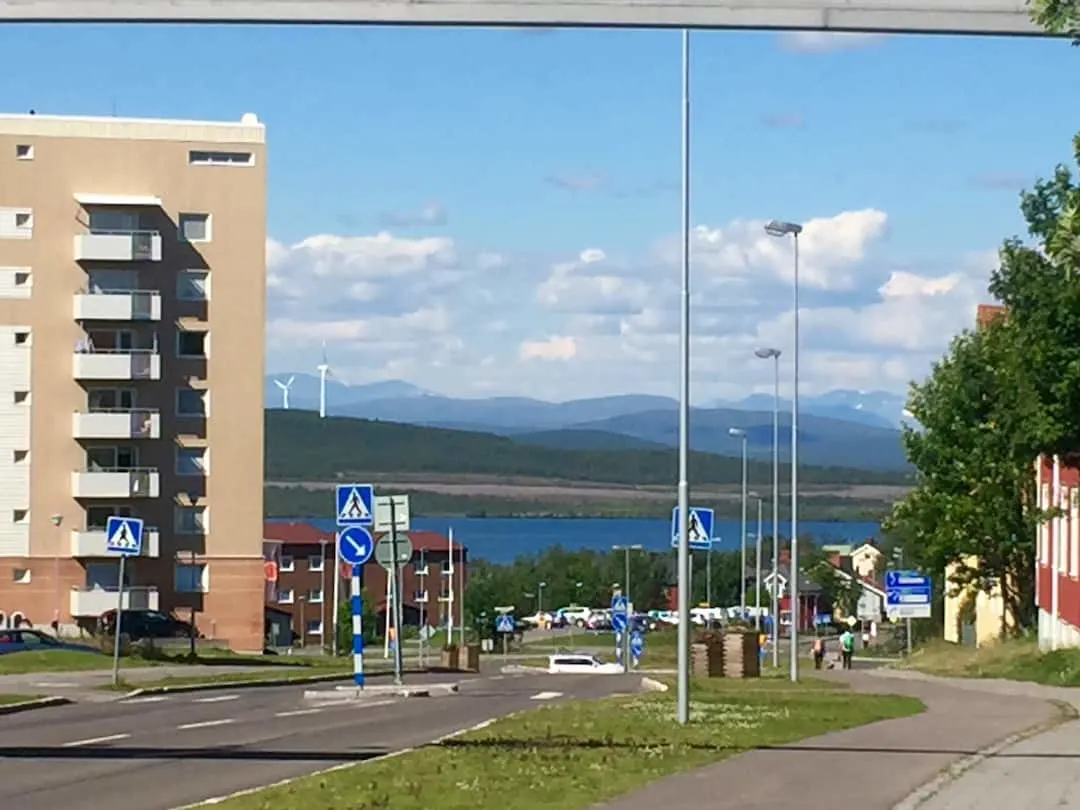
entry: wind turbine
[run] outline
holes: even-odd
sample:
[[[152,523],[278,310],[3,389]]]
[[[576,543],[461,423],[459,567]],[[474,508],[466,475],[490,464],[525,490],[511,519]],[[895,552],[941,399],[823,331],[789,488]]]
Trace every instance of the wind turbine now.
[[[287,381],[283,383],[275,378],[274,383],[282,392],[283,409],[288,410],[289,408],[289,391],[291,386],[295,380],[295,375],[291,375]]]
[[[327,359],[325,340],[322,345],[322,362],[316,367],[319,373],[320,381],[319,404],[319,414],[320,418],[326,418],[326,381],[331,372]]]

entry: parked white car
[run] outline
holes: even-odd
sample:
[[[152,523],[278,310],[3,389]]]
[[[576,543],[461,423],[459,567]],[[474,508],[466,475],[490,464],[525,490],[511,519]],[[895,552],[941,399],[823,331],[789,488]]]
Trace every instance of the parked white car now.
[[[593,655],[586,653],[564,653],[549,656],[548,673],[553,674],[620,674],[624,672],[623,668],[620,664],[603,662]]]
[[[593,609],[581,606],[572,605],[561,609],[557,612],[564,617],[569,624],[581,628],[585,627],[590,616],[593,612]]]

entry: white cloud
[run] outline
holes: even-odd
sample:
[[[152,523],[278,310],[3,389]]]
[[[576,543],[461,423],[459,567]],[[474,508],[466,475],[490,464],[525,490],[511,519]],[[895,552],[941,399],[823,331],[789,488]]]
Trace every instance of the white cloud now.
[[[779,40],[782,50],[800,53],[820,53],[863,49],[878,44],[886,35],[850,32],[798,31],[781,33]]]
[[[305,370],[315,365],[321,341],[326,340],[336,375],[351,383],[398,377],[453,396],[511,394],[560,399],[624,392],[677,394],[680,309],[678,238],[662,237],[643,255],[622,257],[608,245],[588,247],[569,257],[525,258],[459,244],[451,238],[411,238],[381,233],[365,237],[314,236],[292,245],[268,242],[269,368],[274,371]],[[827,213],[805,220],[800,243],[802,377],[808,393],[840,387],[903,391],[909,379],[922,376],[956,332],[973,324],[975,305],[986,300],[986,279],[996,260],[993,253],[958,258],[954,263],[936,267],[899,266],[882,255],[890,229],[887,214],[874,208]],[[724,225],[695,227],[692,245],[692,385],[695,402],[772,390],[771,365],[754,357],[754,349],[767,344],[782,349],[781,366],[791,363],[793,240],[767,237],[761,220],[739,220]]]

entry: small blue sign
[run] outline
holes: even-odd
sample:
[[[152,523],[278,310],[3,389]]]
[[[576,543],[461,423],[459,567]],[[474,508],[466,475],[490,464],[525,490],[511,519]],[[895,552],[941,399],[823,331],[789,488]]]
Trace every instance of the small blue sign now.
[[[496,632],[506,634],[514,634],[516,627],[514,616],[511,614],[500,614],[496,620]]]
[[[338,535],[338,553],[341,560],[355,566],[363,565],[370,559],[374,551],[374,542],[370,532],[366,528],[353,526],[345,528]]]
[[[690,549],[697,550],[711,550],[713,539],[714,510],[697,507],[690,507],[688,522],[688,544]],[[671,532],[672,536],[672,548],[678,548],[680,536],[679,509],[676,505],[672,512]]]
[[[109,516],[106,523],[106,550],[110,553],[120,554],[126,556],[138,556],[142,553],[144,524],[142,519],[123,516]]]
[[[932,601],[932,582],[929,576],[910,571],[887,571],[885,576],[886,604],[893,607],[916,606],[930,605]]]
[[[626,630],[628,622],[628,615],[629,605],[627,596],[621,594],[613,596],[611,604],[613,630],[618,634],[622,633]]]
[[[631,653],[634,658],[639,658],[642,656],[644,648],[644,639],[643,635],[640,631],[636,630],[631,634],[630,641],[630,649]]]
[[[370,484],[348,484],[336,486],[336,522],[339,527],[354,526],[371,526],[374,521],[373,517],[374,487]]]

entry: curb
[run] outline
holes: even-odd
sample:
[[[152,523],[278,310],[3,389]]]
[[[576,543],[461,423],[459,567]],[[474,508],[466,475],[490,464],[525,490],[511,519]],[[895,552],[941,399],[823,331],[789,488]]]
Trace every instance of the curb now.
[[[962,759],[949,766],[935,778],[918,788],[894,806],[891,810],[914,810],[932,798],[947,786],[984,761],[993,757],[1015,744],[1049,731],[1067,722],[1077,719],[1080,715],[1076,707],[1066,702],[1051,699],[1047,701],[1057,709],[1058,713],[1056,717],[1020,732],[1013,734]]]
[[[669,691],[668,685],[662,682],[649,677],[643,677],[641,680],[641,686],[645,691],[652,692],[665,692]]]
[[[139,687],[119,695],[122,699],[153,695],[203,691],[222,690],[236,688],[250,688],[283,686],[340,681],[352,677],[350,673],[338,673],[287,678],[261,679],[196,683]]]
[[[68,705],[74,702],[71,699],[63,697],[48,697],[37,699],[30,699],[16,703],[8,704],[0,706],[0,715],[10,715],[32,710],[51,707],[55,706]]]

